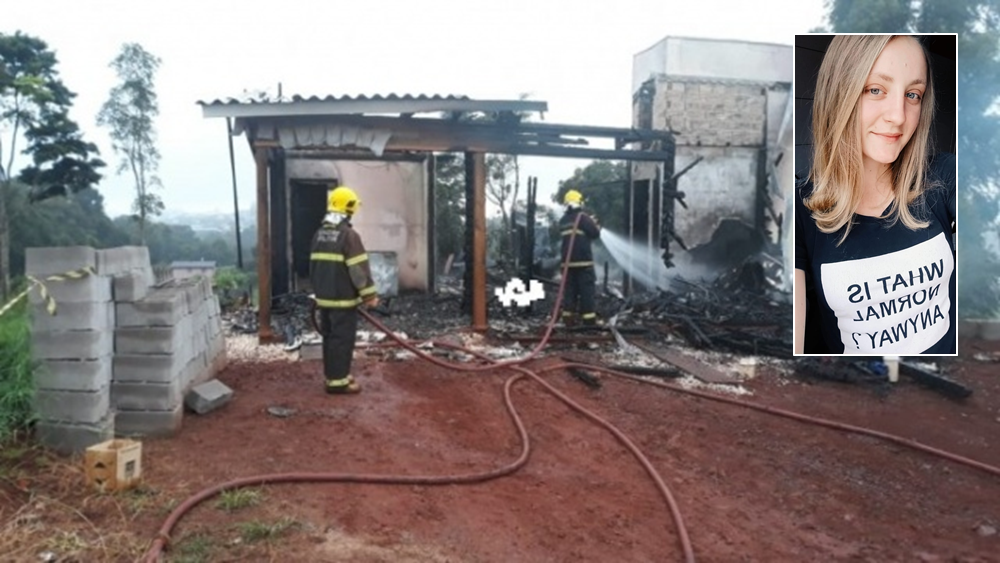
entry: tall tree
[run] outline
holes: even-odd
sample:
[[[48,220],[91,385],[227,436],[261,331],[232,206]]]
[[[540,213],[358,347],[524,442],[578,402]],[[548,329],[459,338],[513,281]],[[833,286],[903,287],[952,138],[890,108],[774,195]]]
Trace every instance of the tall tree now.
[[[958,253],[967,258],[958,260],[958,277],[961,311],[962,316],[996,315],[1000,308],[1000,294],[996,283],[1000,278],[1000,259],[988,248],[984,233],[996,232],[1000,226],[997,220],[1000,179],[1000,117],[993,109],[998,100],[1000,77],[1000,3],[996,0],[924,0],[917,2],[906,0],[834,0],[827,3],[829,24],[835,32],[881,32],[958,33],[957,59],[957,122],[958,184],[961,188],[958,198]]]
[[[17,31],[12,35],[0,34],[0,125],[9,125],[10,133],[6,159],[0,149],[0,298],[7,300],[10,290],[10,223],[7,210],[16,170],[17,141],[22,133],[29,145],[21,152],[32,156],[32,164],[19,174],[21,180],[32,185],[32,202],[87,189],[101,179],[97,170],[105,165],[96,156],[98,151],[94,145],[83,141],[79,128],[69,117],[68,112],[75,94],[63,84],[56,69],[57,59],[45,42]]]
[[[137,196],[133,203],[134,218],[138,223],[140,244],[145,244],[145,227],[148,218],[161,214],[164,208],[162,199],[151,190],[162,185],[156,173],[160,157],[156,144],[155,117],[160,113],[154,85],[155,75],[162,61],[136,43],[126,43],[110,65],[119,77],[120,83],[111,89],[109,96],[98,114],[98,124],[109,128],[113,149],[122,158],[117,172],[131,171]]]
[[[624,190],[627,189],[628,167],[627,162],[601,160],[592,162],[583,168],[577,168],[571,177],[559,182],[559,188],[552,198],[555,203],[561,205],[566,192],[571,189],[576,189],[584,195],[586,207],[600,215],[600,221],[603,226],[619,233],[625,233],[625,199]]]

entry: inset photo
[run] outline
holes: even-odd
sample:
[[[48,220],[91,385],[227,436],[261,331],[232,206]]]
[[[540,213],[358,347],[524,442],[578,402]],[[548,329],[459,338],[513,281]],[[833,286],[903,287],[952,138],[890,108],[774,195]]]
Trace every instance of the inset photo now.
[[[956,306],[956,35],[844,35],[796,35],[794,54],[795,76],[794,355],[957,355]]]

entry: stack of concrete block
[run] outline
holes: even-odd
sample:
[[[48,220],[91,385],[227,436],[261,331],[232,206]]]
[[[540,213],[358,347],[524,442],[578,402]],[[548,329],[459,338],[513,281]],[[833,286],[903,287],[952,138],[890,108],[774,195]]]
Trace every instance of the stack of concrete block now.
[[[35,376],[35,406],[40,418],[36,433],[42,443],[63,452],[77,452],[114,436],[168,434],[180,428],[184,394],[192,387],[211,378],[227,364],[218,302],[207,279],[172,281],[157,287],[146,247],[125,247],[103,250],[84,247],[27,248],[26,272],[37,279],[89,267],[94,273],[80,279],[46,282],[46,287],[57,305],[57,314],[50,317],[38,287],[31,291],[33,356],[41,362]]]
[[[209,379],[225,366],[225,343],[221,328],[218,303],[207,278],[193,278],[171,281],[151,290],[141,291],[142,280],[138,277],[130,280],[129,284],[139,284],[141,298],[131,301],[118,300],[113,379],[111,390],[111,401],[116,410],[116,434],[121,435],[160,435],[173,433],[180,428],[183,416],[183,396],[191,387]]]
[[[31,303],[33,355],[40,363],[35,376],[35,407],[40,420],[35,429],[41,443],[62,452],[78,451],[111,438],[114,432],[114,416],[110,406],[110,386],[112,377],[114,313],[111,278],[100,268],[106,261],[102,253],[90,247],[27,248],[26,257],[26,274],[43,281],[50,296],[56,303],[56,315],[49,315],[39,287],[35,286],[28,297]],[[50,281],[46,277],[78,270],[89,267],[93,273],[82,278]]]

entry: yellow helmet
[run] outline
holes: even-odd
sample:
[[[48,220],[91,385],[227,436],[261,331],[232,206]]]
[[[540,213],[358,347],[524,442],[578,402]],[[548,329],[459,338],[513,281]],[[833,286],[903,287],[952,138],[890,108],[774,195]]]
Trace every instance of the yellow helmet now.
[[[572,189],[568,190],[564,196],[564,205],[582,205],[583,201],[583,196],[578,190]]]
[[[351,189],[345,186],[339,186],[328,193],[328,212],[344,213],[348,215],[353,215],[356,210],[360,207],[361,203],[356,193]]]

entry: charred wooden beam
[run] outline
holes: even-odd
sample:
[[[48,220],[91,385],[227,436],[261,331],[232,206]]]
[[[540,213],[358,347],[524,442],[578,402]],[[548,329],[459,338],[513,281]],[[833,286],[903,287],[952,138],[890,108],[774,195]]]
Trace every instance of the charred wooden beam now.
[[[268,184],[268,149],[261,147],[257,147],[254,152],[256,168],[257,196],[257,262],[258,284],[258,339],[261,344],[272,343],[278,341],[278,337],[274,333],[271,326],[271,241],[269,223],[269,212],[270,202]]]
[[[917,382],[943,394],[948,397],[956,399],[964,399],[970,396],[973,392],[971,389],[943,375],[930,372],[914,364],[907,362],[900,362],[900,373],[909,377]]]
[[[486,170],[484,153],[472,153],[472,160],[474,205],[473,206],[473,263],[472,286],[472,328],[477,331],[484,331],[488,329],[487,318],[486,255],[486,209],[485,178]]]

